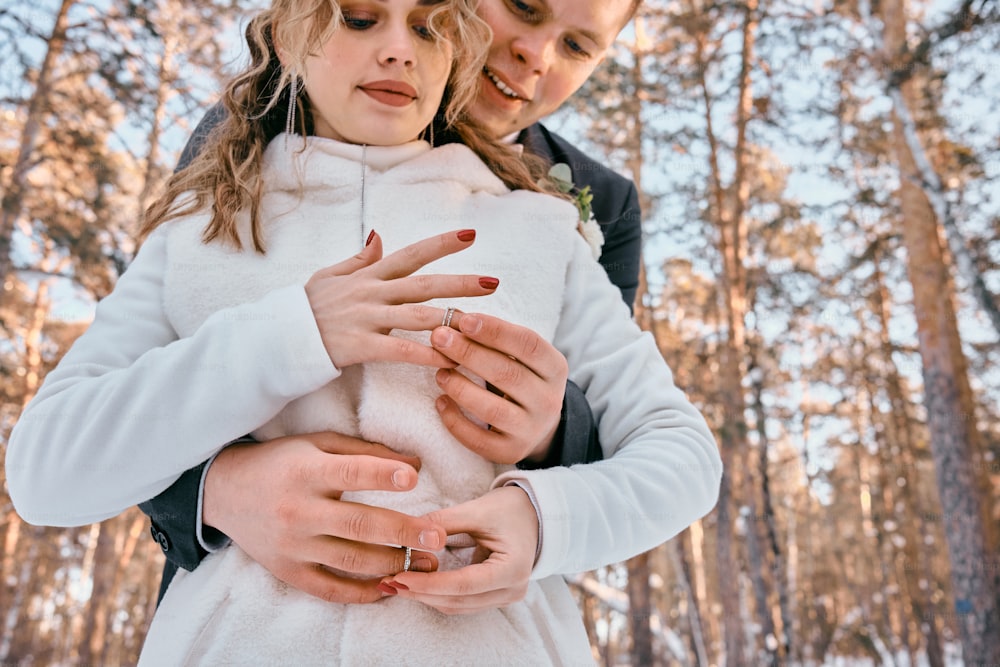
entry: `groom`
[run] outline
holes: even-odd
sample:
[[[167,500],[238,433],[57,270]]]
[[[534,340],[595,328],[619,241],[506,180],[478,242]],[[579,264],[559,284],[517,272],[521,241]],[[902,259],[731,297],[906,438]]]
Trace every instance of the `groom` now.
[[[413,569],[432,570],[437,565],[431,552],[442,547],[443,529],[426,519],[339,501],[341,491],[371,489],[405,491],[415,486],[419,462],[396,454],[386,448],[338,434],[326,433],[289,437],[252,445],[231,444],[212,460],[185,473],[169,489],[140,506],[152,519],[152,535],[167,556],[161,595],[178,567],[193,570],[208,553],[232,540],[279,579],[317,597],[336,602],[370,602],[380,598],[379,575],[403,570],[403,550],[378,544],[406,544],[429,552],[414,551]],[[594,213],[606,237],[600,262],[630,308],[637,290],[641,233],[638,197],[634,184],[588,157],[537,122],[554,111],[588,79],[626,23],[633,17],[641,0],[482,0],[479,12],[492,28],[493,39],[477,100],[469,111],[495,136],[522,143],[531,153],[570,167],[576,187],[592,188]],[[521,467],[547,467],[592,461],[602,457],[592,416],[582,391],[567,379],[566,363],[559,351],[528,330],[484,316],[480,331],[436,329],[431,343],[444,354],[481,377],[515,378],[496,383],[498,394],[442,385],[446,397],[438,403],[444,423],[459,441],[492,461],[518,461]],[[485,595],[498,606],[517,600],[521,574],[500,571],[491,579],[464,582],[465,595]],[[191,161],[207,134],[226,112],[218,105],[201,121],[181,157],[179,168]],[[473,406],[499,416],[488,432],[467,419],[460,410]],[[352,573],[358,578],[337,576],[327,568]],[[516,404],[504,396],[519,397]]]

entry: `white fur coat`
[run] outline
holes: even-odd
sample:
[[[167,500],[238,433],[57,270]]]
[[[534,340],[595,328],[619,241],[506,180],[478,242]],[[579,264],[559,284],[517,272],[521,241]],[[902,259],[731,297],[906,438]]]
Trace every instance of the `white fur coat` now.
[[[106,519],[165,490],[182,473],[249,431],[283,433],[285,419],[300,409],[305,419],[317,416],[308,398],[289,407],[289,402],[322,391],[338,376],[321,338],[302,285],[313,271],[357,252],[374,223],[391,249],[437,230],[476,227],[480,237],[470,249],[432,265],[430,269],[498,275],[502,281],[496,295],[457,306],[500,313],[549,335],[556,317],[553,343],[568,361],[570,379],[584,390],[596,422],[605,460],[586,465],[502,472],[490,486],[514,482],[532,491],[541,519],[541,544],[526,601],[507,610],[455,621],[433,614],[418,618],[396,600],[342,612],[282,589],[232,548],[207,560],[195,573],[178,576],[152,626],[144,664],[197,664],[460,663],[589,662],[579,616],[563,584],[551,576],[584,571],[626,559],[662,543],[711,510],[717,499],[722,469],[717,445],[703,417],[676,385],[653,338],[635,326],[619,293],[571,226],[576,217],[569,204],[527,193],[507,194],[478,161],[459,145],[432,151],[418,145],[369,152],[369,214],[363,227],[359,221],[360,149],[317,140],[298,156],[274,147],[269,154],[267,178],[276,187],[265,200],[267,257],[204,246],[197,241],[206,219],[192,218],[163,226],[150,235],[110,295],[101,301],[92,324],[48,375],[14,427],[6,448],[7,487],[15,508],[25,520],[38,525],[79,526]],[[445,436],[410,435],[431,423],[415,417],[400,423],[398,405],[382,421],[373,404],[358,412],[360,433],[399,435],[397,447],[423,447],[425,481],[411,501],[395,494],[378,501],[412,510],[438,493],[462,495],[456,462],[468,455]],[[345,372],[341,396],[358,400],[395,391],[369,369]],[[296,167],[314,187],[309,208],[298,208]],[[430,380],[418,377],[405,389],[406,398],[425,405]],[[356,413],[323,405],[320,416],[334,425]]]
[[[365,219],[361,221],[361,147],[319,139],[286,142],[280,137],[266,151],[264,177],[267,189],[262,204],[266,255],[200,242],[206,216],[196,214],[170,225],[164,306],[179,336],[190,337],[212,313],[260,299],[277,288],[304,283],[316,270],[355,255],[373,227],[383,239],[385,254],[433,234],[470,227],[477,229],[477,240],[470,249],[434,262],[421,272],[466,273],[501,277],[500,289],[489,297],[433,304],[492,314],[529,327],[551,341],[560,318],[564,284],[576,239],[576,208],[555,198],[523,192],[511,193],[465,146],[453,145],[431,150],[424,143],[366,149]],[[533,582],[525,601],[503,609],[450,618],[420,604],[393,597],[371,605],[348,606],[324,603],[283,585],[234,546],[208,557],[193,573],[178,573],[155,617],[139,664],[330,665],[584,664],[590,661],[588,644],[576,606],[559,577]],[[409,493],[367,492],[344,494],[343,498],[417,515],[482,496],[505,468],[486,461],[459,444],[442,425],[433,403],[441,393],[434,380],[435,369],[394,363],[373,363],[346,369],[324,388],[295,400],[253,433],[259,440],[325,429],[355,435],[422,458],[422,468],[416,488]],[[440,556],[442,569],[468,564],[472,549],[455,547]],[[274,373],[296,373],[295,367],[274,369]],[[426,342],[428,333],[404,335]],[[260,363],[270,363],[265,349]]]

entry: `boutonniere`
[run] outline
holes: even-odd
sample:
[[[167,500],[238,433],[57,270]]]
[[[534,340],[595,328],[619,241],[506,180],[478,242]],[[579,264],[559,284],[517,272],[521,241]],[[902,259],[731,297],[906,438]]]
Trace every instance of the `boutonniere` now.
[[[581,189],[577,188],[572,180],[572,173],[570,167],[564,163],[558,163],[551,167],[548,173],[549,178],[559,191],[565,194],[572,194],[579,214],[578,230],[590,247],[595,260],[600,257],[604,239],[600,226],[595,217],[592,208],[593,194],[589,185]]]

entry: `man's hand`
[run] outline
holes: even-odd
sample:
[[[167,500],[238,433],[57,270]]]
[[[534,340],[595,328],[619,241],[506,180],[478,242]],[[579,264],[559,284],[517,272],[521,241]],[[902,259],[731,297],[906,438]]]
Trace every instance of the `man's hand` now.
[[[427,514],[425,518],[445,527],[449,534],[469,533],[478,543],[480,557],[485,559],[462,568],[445,572],[402,572],[382,580],[382,590],[394,590],[399,596],[418,601],[447,614],[461,614],[502,607],[522,600],[526,593],[538,543],[538,518],[526,492],[514,485],[492,490],[480,498]]]
[[[405,550],[379,544],[396,544],[434,552],[444,547],[445,529],[430,519],[339,500],[343,491],[371,490],[408,491],[416,485],[419,460],[398,454],[382,446],[329,432],[277,438],[268,442],[231,445],[220,453],[210,467],[206,477],[203,502],[203,522],[219,530],[275,576],[294,587],[327,601],[345,603],[373,602],[386,595],[377,588],[380,577],[403,570]],[[410,568],[426,572],[437,568],[437,558],[432,554],[416,550]]]
[[[431,343],[435,350],[484,379],[505,395],[500,396],[476,384],[458,372],[445,368],[437,372],[437,382],[446,395],[438,399],[437,406],[446,427],[467,448],[496,463],[515,463],[524,459],[540,461],[545,458],[558,427],[568,375],[567,361],[558,350],[532,330],[487,315],[456,312],[451,325],[458,328],[438,327],[432,332]],[[491,426],[487,431],[463,415],[461,408]]]

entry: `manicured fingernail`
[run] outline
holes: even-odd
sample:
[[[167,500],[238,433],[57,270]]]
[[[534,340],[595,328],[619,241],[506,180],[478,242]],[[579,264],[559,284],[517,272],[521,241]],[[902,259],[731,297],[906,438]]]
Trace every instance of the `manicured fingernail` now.
[[[387,581],[388,585],[393,587],[399,590],[403,590],[407,591],[410,589],[406,585],[394,580],[388,582]]]
[[[424,548],[435,550],[439,548],[439,535],[437,531],[433,531],[425,530],[420,533],[418,537],[419,542]]]
[[[439,369],[436,374],[436,380],[440,386],[446,385],[450,378],[450,372],[445,369]]]
[[[469,242],[473,241],[476,237],[476,231],[473,229],[465,229],[457,232],[457,236],[461,241],[465,242]]]
[[[462,332],[473,335],[479,332],[482,326],[482,320],[473,315],[464,315],[459,322],[459,327]]]
[[[447,406],[447,402],[443,396],[440,396],[435,402],[435,406],[438,412],[444,412]]]
[[[400,489],[404,489],[408,487],[408,474],[406,470],[402,469],[396,469],[392,475],[392,481],[395,486]]]
[[[368,236],[365,245],[366,247],[371,244],[371,243],[374,238],[376,233],[373,229]]]
[[[481,277],[478,282],[479,282],[480,286],[486,289],[495,289],[499,284],[499,279],[495,278],[487,277]]]
[[[387,595],[398,595],[398,590],[390,586],[383,582],[381,582],[375,587],[380,591]]]
[[[411,564],[411,571],[428,572],[433,571],[433,562],[428,558],[417,558]]]

